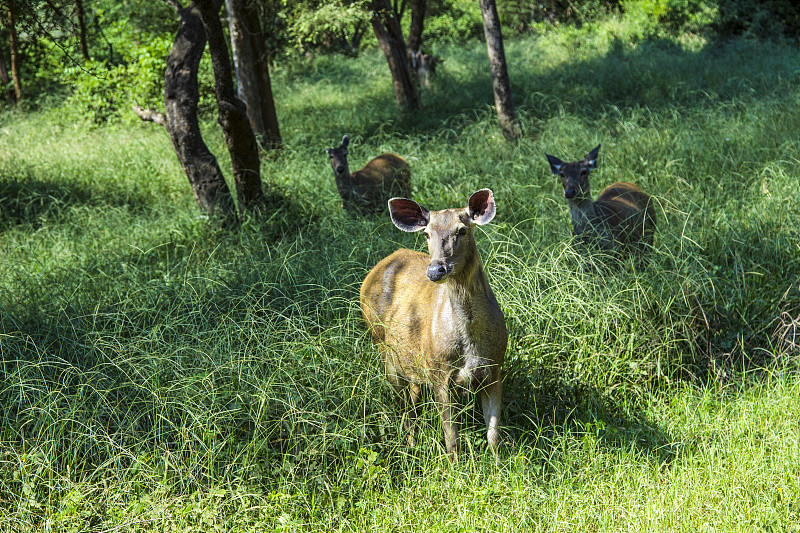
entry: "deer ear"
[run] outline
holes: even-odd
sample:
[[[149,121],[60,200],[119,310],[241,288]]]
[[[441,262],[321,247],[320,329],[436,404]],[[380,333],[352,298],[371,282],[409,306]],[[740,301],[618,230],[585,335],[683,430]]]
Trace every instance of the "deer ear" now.
[[[491,189],[482,189],[472,194],[468,201],[468,205],[467,210],[471,220],[478,225],[483,225],[489,223],[494,217],[496,213],[496,206]]]
[[[561,169],[566,164],[558,158],[549,154],[545,153],[545,155],[549,162],[553,174],[559,174]]]
[[[341,147],[344,148],[346,148],[349,144],[349,135],[345,134],[342,139]]]
[[[601,144],[597,144],[599,145],[593,149],[586,157],[584,160],[589,168],[590,171],[597,169],[597,160]]]
[[[392,221],[397,228],[406,232],[416,232],[425,228],[428,224],[430,219],[430,215],[429,211],[412,200],[404,198],[393,198],[388,201],[390,214]]]

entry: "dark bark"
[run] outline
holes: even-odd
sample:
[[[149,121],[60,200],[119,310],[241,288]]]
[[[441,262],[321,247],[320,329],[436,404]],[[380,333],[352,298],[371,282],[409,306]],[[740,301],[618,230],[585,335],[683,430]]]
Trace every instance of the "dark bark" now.
[[[408,49],[414,51],[420,50],[422,43],[422,36],[424,24],[424,19],[427,6],[427,0],[411,0],[411,19],[408,40]]]
[[[219,14],[222,0],[196,0],[194,3],[197,7],[202,20],[209,46],[215,79],[215,90],[218,107],[218,121],[223,130],[231,159],[240,210],[249,211],[264,205],[267,201],[262,188],[260,172],[260,163],[256,138],[250,125],[245,104],[236,96],[228,50]]]
[[[6,97],[10,105],[15,104],[15,96],[13,87],[11,85],[11,78],[8,72],[7,64],[5,58],[5,52],[0,46],[0,81],[6,93]]]
[[[406,47],[400,24],[389,0],[372,0],[372,27],[387,60],[392,75],[397,103],[401,110],[408,109],[418,109],[421,103],[416,85],[412,79],[408,63]]]
[[[483,17],[485,36],[493,83],[495,103],[501,128],[506,137],[510,139],[517,139],[520,135],[520,131],[516,113],[512,99],[500,23],[495,0],[479,0],[481,12]]]
[[[83,0],[75,0],[76,15],[78,26],[80,47],[83,59],[89,62],[90,58],[87,41],[87,32],[85,20],[85,14]]]
[[[197,114],[199,94],[197,73],[206,42],[205,31],[197,9],[193,4],[186,8],[178,8],[179,26],[172,49],[167,59],[164,100],[166,117],[165,126],[171,139],[178,158],[188,178],[198,205],[209,215],[216,215],[228,220],[235,219],[236,214],[232,196],[215,157],[210,151],[201,136]]]
[[[234,54],[236,61],[236,70],[238,85],[238,96],[247,104],[247,115],[254,132],[259,139],[263,148],[268,150],[281,148],[281,139],[270,79],[267,52],[258,14],[251,3],[241,0],[226,0],[229,18],[232,47],[238,52]]]
[[[7,19],[10,39],[11,66],[14,89],[14,98],[16,103],[20,102],[22,98],[22,93],[20,69],[20,63],[19,42],[16,25],[17,15],[17,8],[15,0],[8,0],[7,9]]]

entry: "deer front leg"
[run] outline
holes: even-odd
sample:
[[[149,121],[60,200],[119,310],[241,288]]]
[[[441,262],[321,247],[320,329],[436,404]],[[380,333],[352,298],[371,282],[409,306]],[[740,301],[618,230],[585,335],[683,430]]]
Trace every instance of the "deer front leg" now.
[[[407,438],[409,446],[415,446],[414,431],[414,424],[417,417],[417,411],[416,406],[421,396],[421,386],[409,380],[399,374],[390,357],[385,357],[385,368],[387,379],[392,386],[396,394],[398,403],[403,411],[403,427],[407,434]]]
[[[496,453],[500,442],[499,420],[500,416],[502,397],[502,383],[499,375],[496,381],[484,388],[480,391],[482,408],[483,413],[487,429],[487,440],[492,451]]]
[[[417,416],[417,404],[421,396],[421,387],[417,384],[409,382],[403,394],[407,394],[406,400],[407,410],[404,414],[403,427],[407,434],[407,438],[409,446],[415,446],[415,424]]]
[[[458,426],[455,417],[456,411],[452,399],[452,395],[447,383],[441,384],[435,385],[436,404],[440,414],[442,427],[444,432],[446,448],[451,461],[456,461],[458,452]]]

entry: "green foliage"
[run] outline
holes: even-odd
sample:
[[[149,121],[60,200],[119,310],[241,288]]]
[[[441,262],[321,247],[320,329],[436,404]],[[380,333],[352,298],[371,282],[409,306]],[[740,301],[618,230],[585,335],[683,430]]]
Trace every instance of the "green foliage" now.
[[[353,2],[343,2],[339,0],[331,2],[305,2],[287,3],[288,9],[281,15],[288,21],[287,30],[289,39],[299,51],[311,47],[318,47],[328,50],[336,49],[345,51],[351,45],[354,49],[347,52],[358,55],[358,44],[350,41],[351,37],[357,32],[370,27],[371,14],[369,10],[369,3],[365,0],[357,0]]]
[[[432,43],[459,43],[482,37],[483,33],[482,16],[478,2],[467,0],[444,0],[440,2],[429,2],[426,17],[424,29],[425,41]],[[410,14],[406,17],[410,20]]]
[[[800,37],[800,11],[795,1],[791,0],[718,0],[719,8],[719,16],[716,22],[717,29],[724,34],[741,34],[761,38]]]
[[[501,0],[497,2],[503,25],[519,32],[530,30],[532,26],[542,23],[556,25],[564,23],[581,25],[607,17],[609,13],[619,7],[620,0],[540,0],[536,1],[526,0]]]
[[[171,38],[164,36],[151,39],[147,43],[129,47],[123,63],[111,65],[105,62],[94,61],[64,69],[62,79],[64,84],[72,87],[72,92],[63,105],[64,120],[78,120],[98,124],[121,121],[129,122],[138,120],[131,111],[134,101],[144,108],[159,109],[163,107],[164,75],[167,56],[172,46]],[[200,92],[200,111],[212,109],[214,104],[214,79],[209,55],[205,54],[201,61],[199,74]]]
[[[634,24],[638,25],[643,36],[656,36],[675,35],[685,32],[705,32],[717,15],[716,2],[712,0],[623,0],[621,5]]]

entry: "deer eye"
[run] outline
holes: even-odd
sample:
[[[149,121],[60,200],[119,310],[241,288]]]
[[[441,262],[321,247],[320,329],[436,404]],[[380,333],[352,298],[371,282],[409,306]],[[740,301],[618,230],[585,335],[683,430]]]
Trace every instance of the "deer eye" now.
[[[463,236],[467,233],[467,229],[466,226],[464,226],[458,229],[457,233],[459,236]]]

